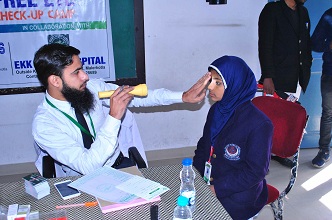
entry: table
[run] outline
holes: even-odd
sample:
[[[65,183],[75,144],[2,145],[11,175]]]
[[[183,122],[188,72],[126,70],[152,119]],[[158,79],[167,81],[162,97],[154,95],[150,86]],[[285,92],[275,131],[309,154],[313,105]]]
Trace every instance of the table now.
[[[150,205],[159,205],[160,219],[165,220],[172,219],[173,211],[176,205],[176,201],[179,194],[180,182],[179,174],[182,167],[181,164],[140,169],[144,177],[160,183],[165,186],[171,189],[161,195],[161,201],[155,202],[123,210],[103,214],[98,206],[94,207],[83,207],[67,208],[68,220],[80,220],[85,219],[89,220],[110,219],[114,219],[118,220],[122,219],[131,220],[129,219],[140,220],[150,220]],[[56,178],[48,180],[52,192],[47,196],[38,200],[26,193],[24,187],[24,181],[22,181],[0,184],[0,205],[7,206],[11,204],[31,204],[31,210],[39,210],[39,212],[49,212],[55,210],[55,205],[61,205],[81,203],[91,201],[95,201],[95,198],[89,194],[83,193],[78,197],[67,200],[63,200],[56,191],[53,184],[62,180],[69,179],[75,180],[80,177],[69,177],[65,178]],[[195,169],[196,175],[195,183],[196,193],[196,210],[193,214],[193,219],[201,220],[210,219],[232,219],[211,191],[197,171]]]

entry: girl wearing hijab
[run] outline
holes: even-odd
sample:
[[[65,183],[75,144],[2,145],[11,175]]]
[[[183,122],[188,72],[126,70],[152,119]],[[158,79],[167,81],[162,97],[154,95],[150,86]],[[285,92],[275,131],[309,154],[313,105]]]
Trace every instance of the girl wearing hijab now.
[[[211,81],[208,87],[210,98],[215,102],[210,108],[204,128],[203,135],[198,142],[193,161],[193,164],[203,177],[224,207],[234,220],[248,219],[254,216],[262,209],[266,202],[268,197],[268,192],[265,177],[268,171],[273,132],[273,125],[269,118],[252,104],[251,101],[255,94],[257,89],[257,84],[254,74],[248,66],[242,59],[232,56],[224,56],[214,61],[208,68],[211,73]]]

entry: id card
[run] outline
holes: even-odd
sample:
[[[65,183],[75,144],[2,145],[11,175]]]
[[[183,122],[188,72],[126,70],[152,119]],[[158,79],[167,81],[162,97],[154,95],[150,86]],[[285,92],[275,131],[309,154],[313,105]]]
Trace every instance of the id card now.
[[[287,99],[287,101],[295,102],[299,99],[297,97],[292,94],[290,94]]]
[[[203,178],[208,185],[210,185],[210,179],[212,167],[211,163],[207,161],[205,164],[204,176]]]

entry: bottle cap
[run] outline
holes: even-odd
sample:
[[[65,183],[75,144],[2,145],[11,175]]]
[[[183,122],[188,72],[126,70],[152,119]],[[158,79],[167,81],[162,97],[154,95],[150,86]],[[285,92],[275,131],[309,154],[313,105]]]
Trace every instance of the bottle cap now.
[[[190,158],[184,158],[182,161],[182,165],[183,165],[187,166],[192,165],[192,159]]]
[[[184,206],[188,205],[189,199],[183,196],[179,196],[177,200],[177,205],[180,206]]]

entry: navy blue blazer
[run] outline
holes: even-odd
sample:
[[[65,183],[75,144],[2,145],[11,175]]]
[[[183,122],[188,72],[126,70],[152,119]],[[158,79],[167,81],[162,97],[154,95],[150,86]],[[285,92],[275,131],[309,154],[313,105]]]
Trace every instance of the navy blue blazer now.
[[[322,74],[332,75],[332,51],[330,47],[330,44],[332,40],[332,8],[326,10],[320,19],[311,37],[312,46],[312,50],[318,52],[323,52],[323,63]]]
[[[268,171],[271,151],[273,131],[273,127],[272,123],[268,117],[258,109],[249,101],[239,106],[216,138],[213,155],[211,159],[212,169],[210,182],[214,187],[219,200],[233,219],[247,219],[254,216],[262,209],[266,202],[268,197],[268,193],[265,178]],[[209,158],[211,144],[210,133],[210,128],[216,105],[213,105],[209,111],[204,129],[203,134],[198,143],[193,160],[193,164],[203,177],[204,173],[205,163]]]

